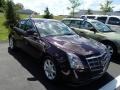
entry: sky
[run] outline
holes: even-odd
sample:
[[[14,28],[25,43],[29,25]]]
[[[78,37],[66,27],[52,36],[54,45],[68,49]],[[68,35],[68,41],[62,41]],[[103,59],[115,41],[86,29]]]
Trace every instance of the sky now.
[[[37,12],[41,14],[43,14],[44,11],[47,6],[52,14],[53,13],[55,15],[68,15],[70,12],[71,11],[67,9],[68,6],[69,8],[71,4],[70,4],[69,0],[12,0],[16,3],[21,3],[23,4],[25,9],[30,9]],[[77,10],[83,9],[87,10],[88,9],[96,10],[100,10],[100,3],[102,3],[106,0],[80,0],[81,4],[79,8]],[[115,11],[119,10],[120,12],[120,0],[112,0],[113,2],[112,6],[113,6]]]

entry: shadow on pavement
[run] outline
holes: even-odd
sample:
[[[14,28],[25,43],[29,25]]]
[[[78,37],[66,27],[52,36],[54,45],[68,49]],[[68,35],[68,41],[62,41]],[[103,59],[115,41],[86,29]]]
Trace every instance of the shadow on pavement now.
[[[30,77],[26,79],[29,81],[37,81],[37,80],[45,86],[47,90],[75,90],[73,89],[77,90],[81,90],[79,89],[84,90],[97,90],[103,86],[107,83],[114,79],[109,73],[105,73],[105,75],[101,78],[99,80],[95,81],[92,83],[88,85],[79,87],[71,87],[61,83],[51,83],[46,80],[43,75],[42,72],[40,65],[37,61],[38,60],[36,60],[27,54],[20,50],[19,50],[15,52],[13,52],[8,49],[9,54],[13,56],[15,59],[16,60],[28,71],[30,72],[28,73],[31,73],[33,77]]]

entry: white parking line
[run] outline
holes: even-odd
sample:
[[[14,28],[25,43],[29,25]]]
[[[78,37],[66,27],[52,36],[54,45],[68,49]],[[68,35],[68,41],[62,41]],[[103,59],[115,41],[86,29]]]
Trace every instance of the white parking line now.
[[[120,85],[120,76],[117,77],[113,80],[98,90],[113,90],[117,89]]]

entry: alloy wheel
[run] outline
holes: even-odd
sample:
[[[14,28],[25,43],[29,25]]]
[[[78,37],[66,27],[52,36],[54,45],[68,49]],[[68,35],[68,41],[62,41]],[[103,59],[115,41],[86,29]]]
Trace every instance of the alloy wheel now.
[[[9,41],[9,45],[10,49],[14,49],[14,42],[12,37],[10,37]]]
[[[106,46],[108,49],[111,55],[113,55],[114,51],[113,47],[110,45],[106,45]]]
[[[53,61],[52,61],[48,59],[46,61],[45,59],[44,66],[44,70],[46,77],[50,80],[54,80],[56,77],[56,69],[54,64]]]

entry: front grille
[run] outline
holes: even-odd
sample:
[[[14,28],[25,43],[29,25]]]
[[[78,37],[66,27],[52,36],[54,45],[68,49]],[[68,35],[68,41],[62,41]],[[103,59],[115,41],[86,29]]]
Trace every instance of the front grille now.
[[[103,70],[103,69],[108,62],[109,60],[108,59],[108,55],[105,53],[99,56],[97,56],[86,58],[88,65],[91,71],[96,71]]]

